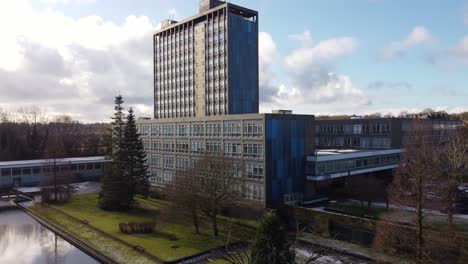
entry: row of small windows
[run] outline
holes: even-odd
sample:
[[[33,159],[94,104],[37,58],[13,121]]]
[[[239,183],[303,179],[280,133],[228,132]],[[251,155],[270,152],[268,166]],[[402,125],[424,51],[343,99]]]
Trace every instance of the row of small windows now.
[[[188,157],[178,157],[157,155],[153,154],[154,155],[150,155],[148,161],[152,169],[153,168],[157,168],[172,169],[181,170],[190,168],[194,166],[194,162],[195,160]],[[244,169],[243,177],[251,179],[260,180],[264,179],[264,171],[263,164],[257,163],[246,163]]]
[[[373,133],[371,134],[390,133],[390,123],[376,123],[354,124],[322,124],[316,126],[316,133],[339,134],[366,134]]]
[[[144,147],[148,152],[181,153],[203,154],[204,153],[217,153],[224,152],[225,155],[235,157],[257,158],[262,159],[264,154],[264,147],[262,143],[249,143],[227,142],[223,143],[219,142],[190,141],[171,141],[167,140],[161,141],[153,141],[143,140]]]
[[[238,183],[234,185],[235,190],[239,193],[242,198],[250,200],[259,201],[264,201],[264,186],[260,184],[246,183]],[[150,181],[155,184],[170,184],[173,180],[175,176],[175,171],[157,170],[153,170],[150,177]]]
[[[400,160],[400,154],[393,154],[389,155],[374,157],[362,158],[358,159],[346,160],[342,160],[322,162],[317,162],[317,175],[342,171],[345,171],[370,167],[381,166],[398,163]],[[309,174],[315,174],[314,167],[315,163],[308,163],[307,169]]]
[[[390,137],[357,137],[323,136],[317,136],[316,139],[316,145],[321,148],[346,148],[350,147],[367,148],[391,148],[391,141]]]
[[[180,66],[175,64],[176,67],[170,68],[166,68],[162,66],[156,66],[155,71],[156,69],[156,79],[159,80],[163,80],[162,76],[163,78],[164,76],[164,80],[175,77],[183,78],[187,78],[191,77],[194,70],[194,68],[193,64],[186,65]]]
[[[157,111],[156,111],[159,117],[176,117],[193,116],[195,113],[195,109],[194,105],[190,104],[183,107],[176,108],[172,107],[167,107],[165,108],[161,107],[157,107]]]
[[[1,176],[7,177],[10,176],[28,175],[35,174],[41,174],[52,173],[54,166],[47,166],[45,167],[20,168],[15,168],[11,169],[9,168],[1,170]],[[57,172],[75,171],[92,170],[99,170],[102,168],[102,164],[98,163],[93,164],[78,164],[64,165],[60,165],[55,167]]]
[[[168,137],[166,136],[188,137],[219,137],[222,135],[226,137],[238,137],[242,136],[247,137],[259,137],[263,135],[263,122],[254,121],[256,122],[249,121],[239,122],[212,123],[210,122],[205,123],[179,124],[149,124],[151,125],[141,124],[138,126],[140,134],[144,136],[161,136]]]
[[[252,122],[246,121],[242,122],[238,122],[211,123],[211,122],[195,124],[197,123],[187,124],[188,123],[180,124],[155,124],[147,125],[143,124],[139,125],[139,131],[141,135],[148,136],[166,136],[189,137],[222,137],[220,136],[229,137],[259,137],[263,136],[263,122]]]

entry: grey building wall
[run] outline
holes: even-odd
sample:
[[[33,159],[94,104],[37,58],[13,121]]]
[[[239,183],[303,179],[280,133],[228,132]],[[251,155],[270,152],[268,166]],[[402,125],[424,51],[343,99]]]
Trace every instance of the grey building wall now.
[[[173,179],[177,170],[186,168],[193,165],[194,161],[206,153],[223,153],[227,156],[239,158],[243,160],[245,168],[244,175],[239,181],[239,185],[244,195],[244,200],[263,206],[271,205],[281,202],[285,194],[300,192],[305,184],[306,175],[305,171],[306,157],[314,153],[313,128],[313,116],[270,114],[245,114],[237,115],[166,119],[138,120],[137,125],[143,140],[144,147],[148,157],[151,185],[163,187]]]

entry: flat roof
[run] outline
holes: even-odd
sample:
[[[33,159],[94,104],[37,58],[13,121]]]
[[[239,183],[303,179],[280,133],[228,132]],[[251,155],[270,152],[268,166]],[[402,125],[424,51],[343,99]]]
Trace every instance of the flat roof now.
[[[35,160],[28,160],[6,161],[0,161],[0,168],[8,168],[29,167],[33,167],[46,165],[50,165],[53,163],[53,159],[39,159]],[[112,161],[109,157],[105,156],[95,156],[93,157],[84,157],[68,158],[64,158],[56,159],[56,164],[59,165],[72,164],[93,163],[110,162]]]
[[[383,155],[398,154],[404,151],[401,149],[317,149],[315,156],[308,156],[306,161],[316,161],[316,162],[337,160],[358,158],[362,157],[366,157]]]
[[[250,16],[258,16],[258,12],[254,10],[237,5],[231,3],[225,2],[223,2],[223,3],[217,6],[200,13],[200,12],[197,14],[182,20],[155,31],[153,35],[157,35],[170,29],[184,24],[193,20],[195,20],[215,11],[228,7],[229,8],[233,8],[238,10],[244,12],[245,15]]]

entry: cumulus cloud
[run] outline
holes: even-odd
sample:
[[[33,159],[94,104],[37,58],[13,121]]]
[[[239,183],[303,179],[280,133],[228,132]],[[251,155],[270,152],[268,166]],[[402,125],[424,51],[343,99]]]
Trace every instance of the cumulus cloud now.
[[[0,3],[0,26],[2,46],[0,50],[0,80],[1,106],[37,105],[53,113],[65,113],[83,121],[106,121],[112,112],[113,96],[121,92],[129,105],[134,105],[138,114],[151,116],[152,102],[152,46],[151,36],[157,25],[152,24],[147,16],[129,16],[119,24],[104,19],[98,16],[88,16],[75,19],[52,9],[37,11],[32,8],[29,2],[21,0],[7,3]]]
[[[459,63],[468,63],[468,36],[464,36],[455,47],[451,49],[450,53],[451,53],[454,60]]]
[[[412,84],[407,82],[394,82],[378,81],[374,81],[369,84],[368,87],[370,90],[379,91],[386,89],[397,90],[407,90],[405,91],[412,89]]]
[[[433,39],[430,33],[426,28],[421,26],[416,26],[409,34],[409,35],[402,40],[394,42],[385,47],[382,51],[380,55],[382,59],[387,60],[398,58],[405,56],[407,51],[412,48],[418,45],[422,44],[427,43]]]
[[[280,56],[275,43],[271,35],[265,32],[259,32],[259,78],[260,100],[261,102],[265,102],[270,101],[275,94],[277,90],[276,78],[272,68],[273,66],[278,60]]]
[[[285,62],[287,67],[293,70],[297,70],[301,71],[306,70],[307,67],[315,65],[319,65],[327,62],[335,58],[350,54],[356,48],[357,44],[353,38],[349,37],[342,37],[338,38],[322,41],[311,47],[307,46],[294,50],[291,54],[286,57]]]
[[[293,108],[294,111],[302,113],[314,113],[323,109],[324,104],[331,110],[345,111],[357,106],[368,105],[370,101],[361,89],[357,88],[353,83],[350,76],[339,74],[334,71],[333,65],[337,59],[353,53],[357,46],[357,41],[350,37],[342,37],[321,41],[314,44],[309,31],[298,34],[290,35],[289,38],[300,43],[300,47],[292,51],[282,59],[288,78],[280,81],[276,80],[274,72],[268,71],[266,75],[263,70],[272,68],[273,62],[268,54],[260,49],[260,84],[261,94],[267,92],[261,99],[260,110],[266,112],[280,108]],[[270,37],[264,37],[263,43],[269,43],[269,47],[275,47],[274,42]],[[278,58],[276,47],[273,51]]]
[[[309,30],[307,30],[303,32],[298,34],[293,34],[289,35],[289,37],[290,39],[299,41],[305,45],[309,45],[311,43],[312,39]]]

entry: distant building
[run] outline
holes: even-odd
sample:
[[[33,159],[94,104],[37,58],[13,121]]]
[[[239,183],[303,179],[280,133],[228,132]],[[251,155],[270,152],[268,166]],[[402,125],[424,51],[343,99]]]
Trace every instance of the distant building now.
[[[394,148],[398,149],[403,147],[404,139],[404,135],[410,123],[415,118],[373,118],[371,119],[357,118],[352,119],[332,120],[316,120],[316,147],[322,149],[334,148],[373,149],[385,149]],[[446,137],[447,132],[452,131],[457,127],[463,125],[462,121],[458,120],[430,119],[418,119],[422,122],[430,124],[433,128],[434,138]]]
[[[55,166],[53,159],[30,160],[12,161],[6,161],[0,162],[0,188],[22,187],[29,186],[37,186],[47,178],[54,176],[54,167],[57,171],[57,174],[65,174],[72,178],[83,181],[90,180],[95,180],[102,176],[104,171],[104,164],[112,161],[104,156],[99,156],[97,157],[90,157],[70,158],[56,159]]]

